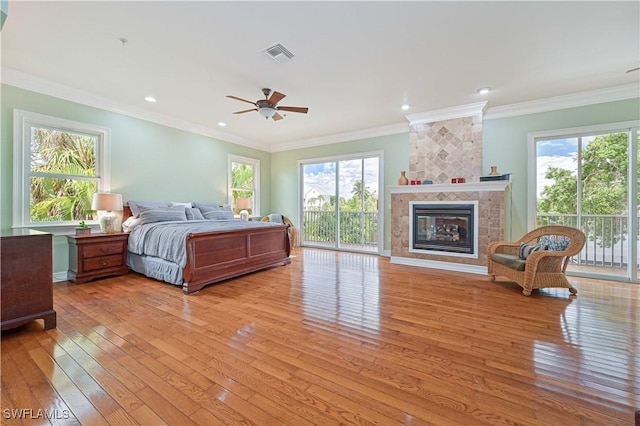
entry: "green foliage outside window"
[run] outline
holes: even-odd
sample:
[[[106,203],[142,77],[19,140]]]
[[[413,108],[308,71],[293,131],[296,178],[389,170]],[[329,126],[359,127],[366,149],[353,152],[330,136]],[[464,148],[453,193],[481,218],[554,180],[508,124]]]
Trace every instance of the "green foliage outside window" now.
[[[601,246],[608,247],[620,241],[627,232],[627,221],[622,217],[607,221],[601,221],[588,215],[628,215],[628,135],[624,133],[617,133],[597,137],[585,147],[582,153],[581,204],[581,212],[583,216],[582,227],[589,236]],[[538,202],[538,212],[548,214],[566,214],[575,215],[578,211],[578,176],[572,171],[555,167],[549,167],[544,177],[554,181],[553,185],[545,187]]]
[[[233,202],[232,206],[235,213],[239,213],[239,210],[236,206],[237,199],[242,198],[252,198],[254,195],[254,167],[249,164],[234,162],[232,162],[231,181],[231,188]],[[253,214],[253,209],[248,209],[249,215]]]
[[[71,221],[92,219],[91,205],[92,197],[97,190],[95,146],[96,147],[95,137],[41,128],[34,128],[31,135],[30,182],[30,221],[35,222]]]
[[[378,199],[376,194],[371,192],[361,179],[355,182],[349,200],[342,197],[338,200],[340,209],[340,243],[345,244],[377,244],[378,220]],[[311,204],[318,207],[313,210],[306,209],[303,217],[306,240],[318,242],[335,242],[337,225],[336,202],[336,197],[331,195],[328,201],[321,194],[317,199],[307,201]]]

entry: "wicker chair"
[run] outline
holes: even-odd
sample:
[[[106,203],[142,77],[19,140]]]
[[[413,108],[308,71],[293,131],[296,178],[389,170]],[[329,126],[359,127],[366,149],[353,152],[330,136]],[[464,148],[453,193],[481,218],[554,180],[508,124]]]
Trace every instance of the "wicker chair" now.
[[[526,296],[530,295],[533,289],[552,287],[568,288],[572,295],[577,294],[577,290],[570,284],[566,277],[565,272],[570,258],[580,252],[584,246],[586,238],[583,232],[575,228],[563,226],[544,226],[533,230],[515,242],[506,242],[500,241],[490,243],[488,247],[488,273],[494,282],[497,275],[506,277],[518,283],[523,289],[522,293]],[[530,245],[559,240],[563,241],[565,246],[555,250],[545,247],[528,255],[525,260],[519,257],[521,242]]]
[[[281,223],[289,226],[289,233],[291,244],[291,249],[295,248],[298,238],[298,234],[297,230],[289,218],[283,215],[277,214],[271,214],[263,217],[261,220],[263,222],[272,222]]]

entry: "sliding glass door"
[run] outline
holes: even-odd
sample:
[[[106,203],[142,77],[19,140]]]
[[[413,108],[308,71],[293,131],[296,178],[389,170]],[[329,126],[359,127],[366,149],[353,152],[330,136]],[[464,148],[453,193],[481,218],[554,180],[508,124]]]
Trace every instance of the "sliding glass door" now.
[[[569,264],[568,271],[576,275],[638,281],[638,172],[637,127],[608,131],[605,125],[570,134],[540,135],[534,139],[535,159],[535,226],[559,224],[580,228],[587,235],[587,242],[581,253]]]
[[[379,242],[382,229],[382,218],[378,211],[380,199],[380,153],[370,153],[353,156],[307,160],[300,163],[301,189],[301,244],[307,246],[330,248],[352,251],[379,253],[380,248]]]

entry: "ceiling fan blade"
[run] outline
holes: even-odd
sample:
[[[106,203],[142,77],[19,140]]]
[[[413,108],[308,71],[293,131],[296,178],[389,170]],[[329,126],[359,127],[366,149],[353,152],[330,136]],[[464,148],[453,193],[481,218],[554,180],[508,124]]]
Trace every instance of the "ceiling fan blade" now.
[[[640,70],[640,67],[635,67],[637,68],[630,69],[625,72],[625,73],[629,73]]]
[[[273,120],[276,121],[283,119],[283,117],[277,113],[275,113],[272,117]]]
[[[271,95],[268,101],[271,105],[275,105],[287,95],[274,91]]]
[[[244,102],[245,102],[255,105],[257,104],[255,102],[240,98],[235,96],[229,95],[226,96],[226,97],[237,100]]]
[[[308,107],[296,107],[282,106],[278,106],[276,109],[280,111],[284,111],[300,113],[307,113],[308,111]]]
[[[253,111],[258,111],[258,109],[256,108],[252,109],[251,109],[240,111],[235,112],[232,114],[240,114]]]

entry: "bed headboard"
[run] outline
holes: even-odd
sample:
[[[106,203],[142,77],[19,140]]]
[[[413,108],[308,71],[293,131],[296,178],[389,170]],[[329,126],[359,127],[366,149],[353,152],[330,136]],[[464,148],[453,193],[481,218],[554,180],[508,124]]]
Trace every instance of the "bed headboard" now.
[[[123,207],[123,211],[122,220],[123,222],[130,217],[134,215],[133,214],[130,207],[128,205],[124,205]]]

